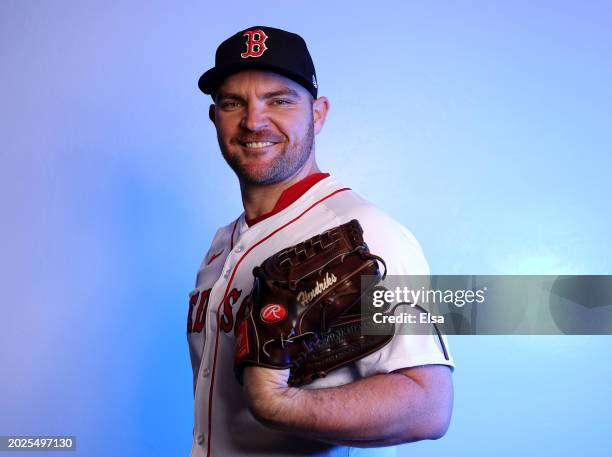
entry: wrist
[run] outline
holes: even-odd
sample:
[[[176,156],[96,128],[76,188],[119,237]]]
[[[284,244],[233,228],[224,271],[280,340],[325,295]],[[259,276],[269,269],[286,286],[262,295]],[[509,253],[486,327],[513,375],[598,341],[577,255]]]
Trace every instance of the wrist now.
[[[287,425],[287,421],[297,409],[303,390],[287,386],[289,370],[277,370],[258,367],[247,367],[244,372],[244,390],[248,406],[250,410],[257,420],[268,426],[276,428]]]
[[[301,389],[289,387],[280,387],[266,392],[266,394],[255,398],[252,410],[259,421],[272,428],[281,429],[291,428],[293,421],[293,416],[300,411],[299,403],[304,393]]]

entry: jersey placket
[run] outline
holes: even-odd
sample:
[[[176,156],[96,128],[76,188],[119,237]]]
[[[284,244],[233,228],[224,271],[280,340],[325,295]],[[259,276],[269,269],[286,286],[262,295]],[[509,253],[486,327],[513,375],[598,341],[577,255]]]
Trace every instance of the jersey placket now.
[[[208,397],[210,390],[214,390],[213,377],[215,344],[219,344],[217,332],[221,331],[219,327],[219,320],[225,299],[225,295],[231,291],[232,286],[237,280],[238,272],[234,271],[240,259],[245,253],[245,246],[249,246],[248,239],[253,238],[254,230],[244,230],[244,222],[242,218],[238,223],[237,230],[232,241],[233,247],[228,254],[225,260],[221,275],[214,284],[211,291],[210,303],[215,306],[208,306],[206,322],[206,337],[203,342],[202,357],[198,377],[198,385],[196,389],[196,409],[203,409],[195,415],[205,423],[196,423],[196,442],[205,447],[209,446],[208,441],[210,437],[206,431],[211,428],[209,422],[213,420],[210,412],[215,405],[210,406]],[[217,358],[225,356],[217,348]]]

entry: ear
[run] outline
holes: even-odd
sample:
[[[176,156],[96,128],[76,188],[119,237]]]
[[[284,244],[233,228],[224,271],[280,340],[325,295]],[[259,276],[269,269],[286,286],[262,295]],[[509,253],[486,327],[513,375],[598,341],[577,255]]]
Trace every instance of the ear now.
[[[315,135],[319,133],[323,127],[326,119],[327,113],[329,111],[330,105],[329,101],[326,96],[322,96],[313,101],[313,111],[314,131]]]
[[[209,117],[213,124],[215,124],[215,116],[216,106],[215,104],[211,104],[209,107]]]

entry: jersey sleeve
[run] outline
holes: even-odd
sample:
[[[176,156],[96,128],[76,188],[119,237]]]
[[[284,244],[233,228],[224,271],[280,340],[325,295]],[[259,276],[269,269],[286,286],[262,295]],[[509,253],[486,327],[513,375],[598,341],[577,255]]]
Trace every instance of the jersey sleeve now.
[[[419,243],[410,231],[382,211],[375,207],[369,206],[360,210],[357,218],[360,222],[364,231],[363,236],[371,252],[383,258],[386,263],[388,275],[421,276],[429,276],[429,267]],[[444,335],[439,336],[432,327],[432,334],[418,335],[408,335],[396,334],[388,344],[376,352],[356,362],[356,367],[360,376],[366,377],[379,373],[387,373],[403,368],[434,364],[441,364],[454,368],[454,363],[448,348],[448,344]]]

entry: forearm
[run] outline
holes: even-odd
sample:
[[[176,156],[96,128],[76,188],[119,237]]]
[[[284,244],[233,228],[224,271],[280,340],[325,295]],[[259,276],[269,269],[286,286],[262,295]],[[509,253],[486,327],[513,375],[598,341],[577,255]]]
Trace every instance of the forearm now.
[[[398,373],[369,377],[344,386],[322,389],[303,389],[278,387],[275,395],[261,394],[266,388],[248,397],[251,408],[261,421],[271,427],[288,431],[324,441],[363,447],[388,445],[439,437],[445,433],[448,422],[445,414],[440,414],[448,402],[448,393],[435,391],[425,387],[409,377]]]

